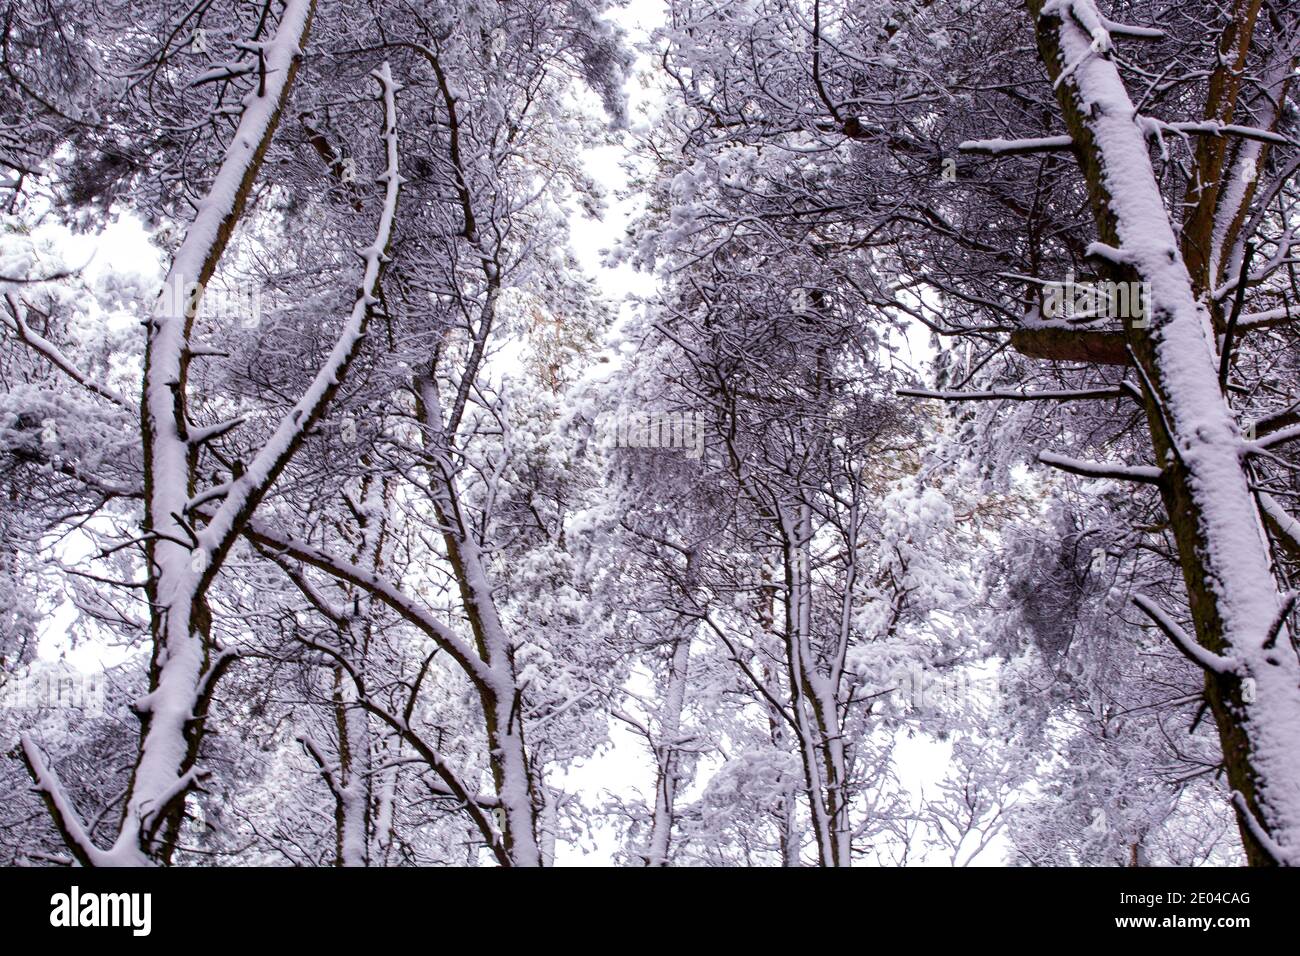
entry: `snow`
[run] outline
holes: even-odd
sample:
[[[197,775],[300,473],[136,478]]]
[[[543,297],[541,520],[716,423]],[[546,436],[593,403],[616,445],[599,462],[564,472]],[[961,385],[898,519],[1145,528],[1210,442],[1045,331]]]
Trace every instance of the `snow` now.
[[[130,727],[117,800],[105,808],[98,780],[73,779],[102,725],[25,727],[19,750],[46,810],[19,824],[26,845],[62,839],[69,861],[106,866],[217,859],[377,865],[402,861],[865,864],[1095,861],[1148,853],[1147,837],[1189,841],[1166,855],[1196,859],[1201,833],[1240,814],[1240,833],[1279,862],[1300,863],[1300,673],[1285,628],[1297,595],[1279,592],[1261,514],[1280,551],[1300,550],[1287,469],[1300,428],[1241,388],[1223,396],[1209,308],[1231,302],[1243,252],[1232,220],[1254,189],[1236,168],[1224,181],[1208,293],[1197,300],[1152,159],[1229,136],[1238,166],[1284,143],[1257,102],[1230,124],[1140,115],[1121,79],[1123,38],[1159,39],[1161,31],[1111,22],[1092,0],[1048,0],[1041,23],[1065,54],[1057,78],[1072,135],[964,140],[961,150],[1008,156],[1061,150],[1100,161],[1106,220],[1086,255],[1145,284],[1151,326],[1127,329],[1132,366],[1043,369],[997,351],[1020,316],[942,276],[908,278],[903,260],[936,236],[922,220],[891,237],[851,218],[879,184],[859,171],[887,143],[841,136],[822,108],[878,69],[944,84],[948,57],[974,49],[963,31],[902,29],[885,57],[850,31],[826,43],[826,91],[807,90],[803,11],[789,4],[730,5],[628,5],[601,13],[645,40],[630,93],[648,111],[624,131],[569,42],[584,32],[513,9],[485,52],[475,45],[497,9],[468,5],[435,50],[408,45],[423,87],[441,57],[454,103],[432,90],[437,129],[460,126],[455,160],[404,96],[387,63],[376,69],[380,108],[318,64],[337,37],[315,34],[293,107],[329,100],[331,135],[370,130],[382,111],[382,166],[331,226],[343,267],[322,270],[318,333],[270,415],[249,408],[275,341],[244,352],[192,344],[191,320],[164,294],[148,322],[149,360],[139,407],[139,322],[100,337],[110,305],[140,298],[106,252],[81,271],[100,275],[62,325],[15,280],[0,310],[0,361],[17,379],[0,394],[0,442],[39,487],[12,489],[21,509],[3,509],[0,559],[0,626],[40,635],[38,654],[124,661],[114,719]],[[265,93],[248,58],[202,60],[184,107],[227,90],[210,183],[166,273],[167,290],[227,280],[246,264],[222,256],[253,180],[273,200],[250,208],[238,251],[276,237],[281,198],[307,177],[258,168],[304,47],[313,4],[286,0],[262,40],[235,48],[268,58]],[[785,292],[844,284],[856,333],[826,356],[837,384],[824,405],[791,399],[818,328]],[[702,455],[618,454],[594,440],[602,422],[634,424],[662,408],[714,426],[753,401]],[[1278,292],[1294,229],[1287,229],[1253,272],[1239,350],[1247,356],[1293,316]],[[1168,787],[1164,757],[1198,770],[1222,758],[1213,728],[1227,710],[1247,738],[1259,787],[1198,777]],[[1164,561],[1165,526],[1133,522],[1159,495],[1196,529],[1180,543],[1192,583],[1207,582],[1214,607],[1187,609]],[[560,43],[516,127],[509,63],[532,61],[507,35],[521,23]],[[1173,448],[1151,465],[1040,451],[1043,437],[1082,456],[1140,461],[1144,388]],[[572,389],[528,379],[542,353],[529,326],[574,333],[559,349]],[[213,714],[226,749],[218,762],[192,744],[220,675],[239,659]],[[1192,714],[1204,681],[1227,697],[1171,752],[1164,721]],[[822,189],[838,191],[831,221],[789,227],[780,204],[816,203]],[[983,321],[961,360],[939,343],[956,327],[937,317],[960,298],[957,321]],[[902,121],[937,119],[973,94],[952,92],[950,105],[897,104]],[[19,239],[0,251],[18,275],[50,266]],[[175,861],[160,846],[177,806],[189,813]],[[936,361],[936,388],[902,366],[903,348]],[[428,316],[403,299],[424,281],[437,288]],[[727,303],[727,280],[775,286]],[[862,100],[843,112],[878,130],[876,107]],[[773,367],[752,358],[767,336],[783,344]],[[748,36],[764,55],[746,63],[729,40]],[[1235,417],[1259,416],[1260,439],[1242,440]],[[1023,327],[1074,329],[1029,309]],[[980,284],[1041,280],[984,269]],[[843,263],[816,243],[845,236]],[[295,137],[281,135],[269,155],[283,161]],[[1241,846],[1228,837],[1213,858],[1230,860]],[[142,493],[146,539],[135,536]]]
[[[961,142],[957,147],[959,151],[989,153],[994,155],[1023,153],[1067,149],[1073,146],[1073,139],[1067,135],[1045,137],[1013,139],[996,138],[981,140],[970,140]]]

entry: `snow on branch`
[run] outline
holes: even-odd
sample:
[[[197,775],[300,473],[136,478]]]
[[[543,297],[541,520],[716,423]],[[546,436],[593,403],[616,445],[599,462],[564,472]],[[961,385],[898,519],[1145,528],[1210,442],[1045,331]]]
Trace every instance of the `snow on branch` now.
[[[189,82],[189,87],[195,87],[207,83],[230,80],[251,73],[258,68],[255,64],[248,62],[227,62],[216,65]]]
[[[1093,53],[1102,54],[1110,52],[1113,48],[1113,42],[1108,28],[1110,24],[1100,13],[1093,3],[1074,0],[1048,0],[1042,6],[1042,15],[1069,15],[1092,40],[1091,49]]]
[[[147,805],[140,806],[144,811],[140,823],[149,841],[155,840],[158,829],[164,822],[171,808],[191,790],[207,773],[192,767],[174,780],[157,794],[151,797]]]
[[[957,147],[958,151],[996,155],[1014,155],[1064,151],[1073,148],[1073,141],[1069,134],[1045,137],[1014,139],[995,138],[984,140],[970,140],[961,142]]]
[[[344,793],[339,781],[337,773],[338,765],[326,757],[319,747],[308,734],[300,734],[297,739],[304,749],[315,762],[322,778],[333,796],[340,800],[344,798]]]
[[[66,845],[77,861],[83,866],[96,866],[103,862],[105,855],[93,842],[86,831],[77,811],[71,802],[56,772],[50,767],[28,734],[20,735],[21,755],[37,790],[41,795]]]
[[[1244,330],[1267,328],[1289,324],[1300,315],[1292,306],[1287,305],[1254,313],[1243,314],[1238,319],[1238,330]]]
[[[1098,19],[1103,27],[1112,36],[1122,36],[1135,39],[1157,40],[1165,37],[1165,31],[1158,29],[1125,24],[1110,20],[1103,15],[1099,15]]]
[[[1090,389],[1068,390],[1052,390],[1025,392],[1010,390],[995,390],[968,392],[946,390],[900,389],[895,392],[898,396],[955,402],[960,401],[993,401],[997,400],[1026,401],[1046,400],[1055,401],[1096,400],[1130,397],[1139,397],[1131,384],[1123,383],[1117,386],[1107,386]]]
[[[1206,670],[1218,674],[1229,674],[1238,672],[1238,664],[1234,661],[1212,652],[1203,647],[1190,636],[1161,608],[1151,600],[1140,594],[1135,594],[1132,602],[1148,615],[1151,619],[1191,661]]]
[[[1293,144],[1293,140],[1281,134],[1269,130],[1213,121],[1180,122],[1170,123],[1157,120],[1150,121],[1158,124],[1161,129],[1181,134],[1220,136],[1230,135],[1267,143],[1281,145]]]
[[[442,798],[464,799],[461,794],[456,792],[444,782],[430,779],[423,782],[432,795]],[[500,800],[496,795],[481,793],[474,796],[470,802],[484,809],[494,810],[500,807]]]
[[[1232,802],[1240,817],[1245,823],[1252,835],[1277,863],[1284,866],[1297,865],[1300,861],[1294,858],[1265,831],[1251,810],[1243,794],[1238,791],[1234,790],[1231,797]]]
[[[202,543],[212,554],[222,554],[239,532],[239,525],[254,509],[296,451],[303,437],[324,413],[359,350],[377,297],[376,291],[395,220],[399,189],[403,179],[398,172],[396,92],[402,87],[394,81],[387,61],[371,75],[380,83],[384,114],[385,171],[379,178],[385,185],[385,198],[373,244],[357,252],[365,264],[361,286],[351,312],[331,352],[298,402],[283,416],[277,428],[241,476],[226,489],[223,502],[204,531]]]
[[[1134,257],[1129,253],[1123,250],[1102,242],[1095,241],[1088,244],[1085,250],[1085,256],[1100,259],[1118,267],[1128,267],[1134,265]]]
[[[254,542],[288,555],[340,579],[367,590],[442,646],[463,667],[470,678],[480,685],[491,682],[492,676],[481,658],[450,628],[410,598],[396,585],[380,577],[375,573],[303,541],[279,534],[263,523],[251,518],[243,527],[243,534]]]
[[[1245,447],[1250,452],[1257,452],[1300,439],[1300,424],[1294,424],[1260,436],[1255,441],[1247,443]]]
[[[347,673],[357,690],[357,705],[382,720],[414,748],[424,762],[441,778],[448,795],[459,800],[461,808],[470,816],[499,863],[504,866],[513,866],[513,861],[504,844],[501,833],[493,824],[492,818],[487,811],[494,808],[489,804],[485,804],[444,756],[411,727],[409,720],[409,707],[406,715],[399,717],[375,701],[368,693],[362,676],[352,664],[334,648],[311,640],[302,640],[305,646],[321,651],[334,659]],[[499,799],[495,807],[501,807]],[[327,768],[322,764],[322,773]]]
[[[241,217],[292,87],[312,19],[314,0],[289,0],[273,37],[262,45],[268,75],[257,91],[244,99],[237,124],[206,196],[197,205],[197,211],[174,255],[153,313],[146,322],[147,340],[141,417],[153,479],[146,504],[146,523],[153,532],[164,532],[169,517],[181,513],[188,499],[190,446],[185,434],[187,416],[185,388],[187,364],[194,354],[189,343],[198,298],[173,294],[173,289],[202,288],[211,278]],[[162,547],[152,556],[164,575],[184,578],[190,558],[188,545],[181,545],[182,554]]]
[[[1294,555],[1300,556],[1300,522],[1293,518],[1279,502],[1269,494],[1259,493],[1258,498],[1259,506],[1270,528],[1282,539],[1281,544]]]
[[[87,390],[122,408],[130,408],[129,403],[116,391],[95,381],[81,371],[52,343],[34,331],[26,322],[27,307],[15,294],[7,293],[5,297],[9,312],[4,325],[12,329],[22,343],[45,358],[50,363]]]
[[[200,428],[189,428],[187,438],[191,445],[197,446],[208,443],[224,435],[248,421],[246,416],[241,416],[226,421],[217,423],[213,425]]]
[[[1300,424],[1300,402],[1294,402],[1286,406],[1264,414],[1255,420],[1251,426],[1255,435],[1260,436],[1268,435],[1281,430],[1295,424]]]
[[[1106,478],[1152,484],[1158,484],[1162,477],[1162,470],[1153,466],[1130,466],[1120,463],[1107,463],[1086,461],[1047,451],[1041,451],[1038,456],[1039,462],[1081,477],[1102,479]]]

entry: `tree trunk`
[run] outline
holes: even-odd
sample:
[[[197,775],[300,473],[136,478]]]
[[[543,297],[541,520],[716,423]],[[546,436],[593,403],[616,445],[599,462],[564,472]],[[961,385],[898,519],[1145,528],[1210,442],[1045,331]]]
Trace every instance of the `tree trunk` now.
[[[1111,249],[1101,251],[1125,277],[1145,282],[1148,291],[1145,329],[1126,321],[1126,336],[1143,380],[1146,411],[1156,462],[1162,469],[1161,492],[1173,528],[1199,646],[1206,662],[1205,692],[1217,724],[1243,842],[1252,866],[1300,861],[1300,761],[1293,730],[1300,725],[1300,669],[1284,628],[1273,651],[1269,638],[1281,604],[1257,507],[1249,486],[1242,437],[1220,388],[1216,346],[1207,309],[1197,298],[1151,164],[1146,140],[1110,52],[1110,40],[1092,0],[1028,0],[1042,59],[1052,80],[1087,184],[1100,237]]]

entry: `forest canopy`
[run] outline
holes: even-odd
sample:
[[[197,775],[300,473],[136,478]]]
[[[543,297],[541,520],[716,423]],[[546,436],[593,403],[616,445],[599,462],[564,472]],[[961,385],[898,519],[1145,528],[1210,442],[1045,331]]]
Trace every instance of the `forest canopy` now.
[[[1300,866],[1300,312],[1299,6],[1284,0],[377,0],[2,0],[0,121],[0,865],[535,866],[590,862],[637,866]]]

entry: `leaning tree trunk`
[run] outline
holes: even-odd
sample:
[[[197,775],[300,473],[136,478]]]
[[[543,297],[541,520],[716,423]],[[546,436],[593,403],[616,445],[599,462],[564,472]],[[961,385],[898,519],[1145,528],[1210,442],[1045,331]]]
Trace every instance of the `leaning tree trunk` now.
[[[1206,697],[1218,727],[1228,779],[1248,860],[1253,865],[1300,863],[1300,758],[1294,729],[1300,726],[1300,664],[1290,649],[1283,602],[1274,579],[1268,546],[1246,470],[1248,450],[1221,389],[1217,346],[1206,304],[1198,299],[1150,161],[1146,136],[1112,57],[1110,27],[1091,0],[1028,0],[1043,61],[1052,81],[1086,181],[1101,241],[1091,251],[1110,264],[1118,276],[1143,282],[1147,291],[1146,323],[1126,319],[1125,340],[1140,377],[1162,495],[1175,537],[1195,628],[1193,639],[1150,602],[1141,602],[1168,636],[1205,670]]]
[[[71,852],[82,865],[134,865],[170,862],[177,846],[186,798],[201,777],[196,766],[213,689],[236,654],[213,645],[207,595],[236,539],[248,529],[255,510],[329,406],[364,340],[395,217],[399,190],[396,93],[399,88],[386,62],[372,74],[381,87],[385,157],[384,202],[373,245],[358,251],[365,264],[358,294],[334,345],[301,397],[283,416],[244,470],[226,482],[195,495],[196,464],[202,444],[240,424],[241,419],[197,429],[189,420],[185,391],[192,325],[202,287],[215,272],[230,237],[240,218],[290,92],[314,10],[314,0],[289,0],[273,37],[261,46],[266,80],[247,98],[217,175],[173,259],[159,308],[148,322],[141,415],[144,448],[146,557],[153,644],[149,692],[134,704],[142,723],[140,749],[124,798],[120,828],[111,850],[95,847],[58,779],[30,738],[23,738],[23,755],[34,781]]]

